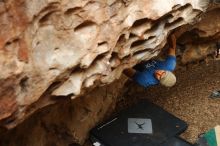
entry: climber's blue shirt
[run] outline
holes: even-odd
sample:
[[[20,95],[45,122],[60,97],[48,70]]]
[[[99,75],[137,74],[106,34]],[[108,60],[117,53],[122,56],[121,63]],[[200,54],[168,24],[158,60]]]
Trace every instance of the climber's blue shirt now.
[[[133,80],[137,82],[138,84],[142,86],[147,87],[154,85],[159,84],[159,80],[156,79],[154,75],[155,70],[164,70],[173,71],[175,69],[176,65],[176,57],[174,56],[169,55],[166,59],[167,60],[162,61],[156,60],[148,61],[140,66],[141,70],[136,70],[136,72],[134,76],[133,75]]]

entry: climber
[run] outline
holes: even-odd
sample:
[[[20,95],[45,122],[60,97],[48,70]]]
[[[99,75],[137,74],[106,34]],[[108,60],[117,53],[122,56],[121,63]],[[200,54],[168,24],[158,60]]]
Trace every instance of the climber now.
[[[168,48],[168,55],[166,59],[164,61],[156,60],[151,60],[137,65],[133,68],[125,69],[123,73],[130,78],[140,85],[145,87],[145,88],[150,86],[160,84],[167,87],[172,87],[176,82],[176,78],[174,74],[171,72],[175,69],[176,63],[176,39],[175,35],[171,35],[171,36],[169,40],[169,46],[173,46]]]

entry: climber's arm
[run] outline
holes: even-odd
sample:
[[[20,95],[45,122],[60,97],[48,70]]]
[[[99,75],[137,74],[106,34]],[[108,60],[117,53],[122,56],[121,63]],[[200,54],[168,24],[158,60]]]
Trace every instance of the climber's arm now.
[[[170,38],[169,36],[169,46],[170,46],[168,50],[168,56],[167,56],[165,61],[163,62],[166,67],[168,71],[174,71],[176,66],[176,39],[175,35],[172,34]]]
[[[168,51],[168,55],[172,56],[176,56],[176,39],[175,35],[172,34],[170,38],[170,46]]]

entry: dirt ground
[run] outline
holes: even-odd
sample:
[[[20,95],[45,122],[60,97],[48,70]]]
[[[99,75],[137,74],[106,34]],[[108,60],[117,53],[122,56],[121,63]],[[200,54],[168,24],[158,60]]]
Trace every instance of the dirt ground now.
[[[215,90],[220,90],[220,60],[216,61],[210,60],[208,64],[202,62],[199,64],[192,64],[187,67],[178,66],[175,73],[177,77],[177,84],[173,87],[168,89],[159,85],[145,89],[130,81],[127,82],[124,88],[124,92],[119,99],[116,109],[117,109],[116,113],[125,108],[134,104],[138,102],[139,99],[147,99],[163,108],[167,111],[173,114],[188,123],[188,129],[180,136],[184,139],[194,144],[199,135],[216,126],[216,125],[220,125],[220,98],[213,99],[209,97],[211,93]],[[92,144],[88,144],[89,146]]]

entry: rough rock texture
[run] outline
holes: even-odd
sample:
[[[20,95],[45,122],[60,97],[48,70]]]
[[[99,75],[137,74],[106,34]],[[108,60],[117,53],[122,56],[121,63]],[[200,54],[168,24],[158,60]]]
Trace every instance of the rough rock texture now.
[[[123,77],[119,80],[117,80],[109,85],[101,87],[97,87],[92,91],[85,96],[72,100],[70,98],[66,99],[68,100],[60,99],[58,104],[48,106],[33,115],[21,124],[15,128],[11,130],[2,129],[0,133],[0,145],[3,146],[63,146],[67,146],[73,143],[78,143],[83,144],[88,135],[89,130],[96,124],[104,119],[104,117],[109,117],[109,116],[115,108],[116,102],[118,97],[122,91],[122,88],[125,82],[125,77]]]
[[[37,0],[0,0],[0,69],[1,67],[0,80],[1,85],[0,92],[0,117],[1,125],[10,129],[15,126],[38,109],[59,101],[53,96],[67,96],[73,99],[97,85],[103,85],[108,84],[119,78],[123,69],[130,67],[142,60],[147,60],[158,54],[160,50],[165,44],[170,31],[184,24],[191,23],[196,16],[206,9],[208,2],[203,0],[169,0],[165,1],[157,0],[133,0],[129,1],[121,0]]]
[[[178,54],[181,58],[181,62],[184,64],[189,64],[187,63],[199,61],[205,58],[210,55],[215,56],[216,48],[216,42],[220,40],[220,15],[219,17],[220,11],[220,6],[218,1],[215,1],[214,5],[213,3],[212,3],[206,12],[200,15],[199,21],[198,21],[193,24],[189,24],[179,28],[176,32],[175,32],[178,37],[178,44],[180,45]]]

